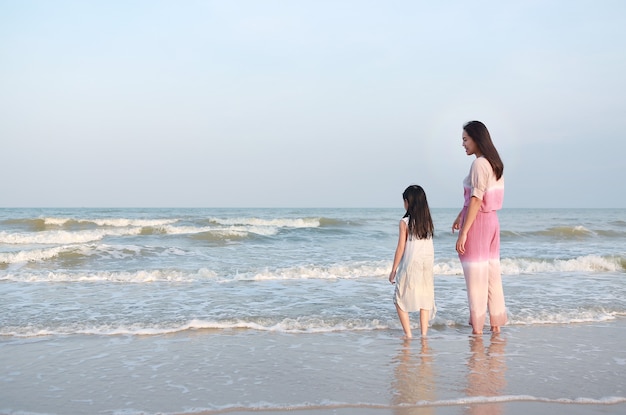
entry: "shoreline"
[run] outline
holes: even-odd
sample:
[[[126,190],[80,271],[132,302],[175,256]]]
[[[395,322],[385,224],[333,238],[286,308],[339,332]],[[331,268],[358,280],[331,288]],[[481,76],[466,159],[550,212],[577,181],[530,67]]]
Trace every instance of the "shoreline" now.
[[[288,413],[298,415],[325,415],[330,413],[338,415],[399,415],[427,414],[438,415],[457,415],[471,413],[492,413],[512,415],[544,414],[583,415],[606,414],[623,414],[626,410],[626,401],[607,404],[551,402],[517,400],[497,403],[499,407],[494,409],[494,403],[448,404],[431,404],[398,406],[394,407],[382,406],[378,407],[351,405],[332,405],[321,407],[292,408],[294,407],[249,410],[243,409],[229,409],[213,411],[191,412],[178,413],[173,415],[216,415],[220,414],[239,415],[252,415],[260,413]]]

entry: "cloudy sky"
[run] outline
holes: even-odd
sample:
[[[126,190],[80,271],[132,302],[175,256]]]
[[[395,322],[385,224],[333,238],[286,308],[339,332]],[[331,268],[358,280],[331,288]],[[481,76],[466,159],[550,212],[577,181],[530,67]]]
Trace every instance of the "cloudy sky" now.
[[[626,207],[626,95],[626,1],[402,1],[330,0],[130,1],[0,0],[0,207],[401,207],[401,193],[408,184],[422,184],[432,207],[461,207],[463,181],[472,160],[461,148],[462,123],[476,118],[487,125],[505,164],[506,192],[505,207]]]

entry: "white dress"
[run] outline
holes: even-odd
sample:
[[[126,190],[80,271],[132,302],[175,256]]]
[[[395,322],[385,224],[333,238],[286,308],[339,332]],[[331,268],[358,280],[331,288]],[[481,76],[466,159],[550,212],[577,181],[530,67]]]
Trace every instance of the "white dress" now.
[[[434,263],[434,248],[432,238],[424,239],[418,239],[409,235],[407,239],[403,255],[396,273],[396,285],[394,297],[394,303],[398,305],[401,309],[407,312],[414,312],[423,309],[430,311],[429,320],[435,319],[436,309],[434,294],[434,275],[433,271]],[[408,216],[402,219],[408,224]]]

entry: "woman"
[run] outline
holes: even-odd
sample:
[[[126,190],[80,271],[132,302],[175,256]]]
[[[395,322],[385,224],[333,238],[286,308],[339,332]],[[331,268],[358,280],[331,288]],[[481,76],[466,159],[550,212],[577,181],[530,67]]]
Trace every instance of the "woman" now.
[[[452,231],[460,230],[456,247],[463,269],[466,282],[471,324],[474,334],[482,334],[487,311],[489,312],[491,331],[496,333],[500,332],[500,326],[506,324],[507,317],[501,279],[500,260],[500,229],[497,212],[502,207],[504,191],[503,164],[485,125],[478,121],[471,121],[463,126],[462,143],[467,155],[472,155],[476,157],[471,166],[469,174],[464,181],[464,206],[452,225]]]

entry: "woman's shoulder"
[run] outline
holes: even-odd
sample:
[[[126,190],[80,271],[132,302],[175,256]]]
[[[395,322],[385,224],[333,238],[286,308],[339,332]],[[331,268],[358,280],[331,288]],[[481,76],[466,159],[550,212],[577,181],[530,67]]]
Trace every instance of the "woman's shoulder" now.
[[[483,156],[479,156],[481,157],[476,157],[474,161],[472,162],[472,166],[491,166],[491,165],[488,159]]]
[[[470,170],[473,171],[477,171],[486,172],[488,173],[493,171],[492,167],[490,163],[486,158],[481,156],[482,157],[477,157],[472,163]]]

